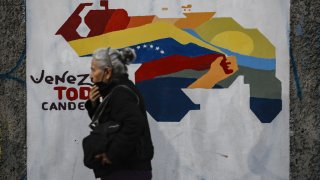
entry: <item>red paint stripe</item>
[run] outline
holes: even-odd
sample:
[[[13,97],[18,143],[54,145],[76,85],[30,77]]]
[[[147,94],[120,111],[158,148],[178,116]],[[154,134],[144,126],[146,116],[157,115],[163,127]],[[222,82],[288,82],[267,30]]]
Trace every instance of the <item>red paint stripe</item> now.
[[[190,57],[178,55],[175,55],[167,57],[157,60],[149,62],[143,63],[140,68],[136,71],[135,76],[136,83],[141,81],[150,79],[155,78],[155,77],[164,75],[178,72],[183,70],[190,69],[199,71],[209,69],[211,65],[211,63],[215,61],[220,56],[224,57],[224,55],[218,54],[209,54],[207,55],[195,57]]]

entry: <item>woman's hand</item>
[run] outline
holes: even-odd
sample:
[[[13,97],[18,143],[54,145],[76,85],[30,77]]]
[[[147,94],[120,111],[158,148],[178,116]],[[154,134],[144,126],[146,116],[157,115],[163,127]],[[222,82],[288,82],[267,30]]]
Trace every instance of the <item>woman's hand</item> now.
[[[108,158],[106,154],[107,153],[101,153],[103,154],[99,154],[95,156],[95,158],[100,160],[102,165],[104,166],[108,164],[112,164],[112,163]]]
[[[95,84],[90,91],[89,98],[94,108],[96,105],[97,99],[101,96],[99,90],[99,89]]]

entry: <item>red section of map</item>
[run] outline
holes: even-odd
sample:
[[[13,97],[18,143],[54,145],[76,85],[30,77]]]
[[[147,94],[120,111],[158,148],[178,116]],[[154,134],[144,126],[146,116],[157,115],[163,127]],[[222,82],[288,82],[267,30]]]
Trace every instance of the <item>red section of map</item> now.
[[[90,10],[85,18],[86,25],[89,27],[91,31],[90,32],[88,35],[88,37],[90,37],[98,35],[103,34],[105,26],[111,17],[115,10],[104,11],[100,10]],[[98,18],[100,19],[97,19]]]
[[[194,58],[185,56],[177,55],[167,57],[157,60],[143,63],[140,68],[136,71],[135,76],[136,83],[146,80],[151,79],[155,77],[169,74],[177,72],[188,69],[197,70],[199,71],[209,69],[211,65],[211,63],[215,61],[218,57],[223,56],[224,60],[226,56],[219,54],[209,54],[207,55],[195,57]],[[225,70],[229,67],[223,65],[223,69]]]
[[[125,10],[119,9],[114,12],[106,25],[104,31],[100,34],[105,33],[115,31],[126,29],[130,21],[130,17],[129,19],[127,12]]]
[[[86,6],[90,6],[93,4],[91,3],[82,3],[84,4],[80,4],[74,12],[62,26],[57,32],[56,35],[61,35],[68,41],[79,39],[83,38],[76,32],[77,27],[79,26],[81,22],[81,18],[79,15],[79,13],[83,11],[83,10]]]
[[[86,8],[91,8],[92,3],[84,3],[80,4],[74,12],[62,26],[57,32],[56,35],[62,35],[66,41],[70,41],[100,35],[109,32],[121,30],[126,29],[130,21],[130,18],[125,10],[121,9],[112,10],[108,9],[108,1],[101,1],[100,5],[106,8],[103,10],[90,10],[85,16],[84,21],[90,30],[90,31],[87,37],[81,37],[77,31],[77,27],[78,28],[82,21],[81,17],[78,15]]]

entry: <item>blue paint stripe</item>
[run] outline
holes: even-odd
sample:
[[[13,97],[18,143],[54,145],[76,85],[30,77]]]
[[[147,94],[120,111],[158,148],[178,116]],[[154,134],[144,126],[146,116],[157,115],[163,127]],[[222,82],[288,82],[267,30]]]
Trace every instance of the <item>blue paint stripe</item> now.
[[[280,112],[282,109],[282,100],[280,99],[274,99],[262,98],[250,97],[250,108],[262,123],[271,123]]]
[[[184,31],[197,38],[210,45],[212,45],[210,43],[203,39],[202,38],[199,34],[198,34],[192,29],[183,29]]]
[[[23,80],[19,78],[14,77],[6,74],[0,74],[0,78],[5,79],[11,80],[15,80],[16,81],[24,86],[26,85],[26,82]]]
[[[10,74],[17,70],[21,65],[23,61],[24,59],[25,61],[26,55],[26,48],[25,46],[21,54],[20,55],[19,59],[16,64],[15,67],[14,67],[7,73],[5,74]]]
[[[197,38],[210,45],[221,50],[224,53],[229,56],[236,56],[237,58],[238,65],[239,65],[256,69],[261,70],[275,70],[276,64],[276,63],[275,59],[267,58],[262,58],[244,55],[230,51],[230,50],[217,46],[214,45],[206,41],[199,36],[196,32],[191,29],[184,29],[184,31],[185,31]]]
[[[4,73],[0,73],[0,78],[5,79],[14,80],[18,82],[19,83],[20,83],[25,86],[26,84],[27,83],[23,80],[22,79],[11,76],[10,74],[14,73],[20,66],[21,68],[21,66],[23,62],[26,58],[26,42],[24,39],[25,46],[24,44],[24,48],[15,66],[8,72]]]
[[[187,87],[197,79],[189,78],[178,78],[166,77],[164,78],[155,78],[139,82],[136,84],[139,89],[143,95],[147,110],[154,119],[159,122],[178,122],[191,110],[200,110],[200,104],[194,104],[190,99],[181,89]]]
[[[294,59],[292,47],[291,42],[290,45],[290,61],[292,65],[293,69],[294,76],[297,93],[297,95],[301,101],[302,98],[302,94],[301,92],[300,81],[299,75],[298,73],[296,64]]]
[[[237,59],[238,65],[239,65],[256,69],[263,70],[275,70],[276,64],[276,63],[275,59],[261,58],[254,57],[245,55],[242,55],[223,48],[220,48],[223,52],[229,56],[235,56]],[[219,48],[218,46],[217,48]]]
[[[144,42],[130,46],[128,46],[134,49],[137,55],[137,58],[134,63],[142,63],[151,61],[167,57],[174,55],[180,55],[190,57],[194,57],[211,54],[221,54],[221,53],[205,48],[193,43],[183,44],[179,42],[172,38],[164,38],[162,39],[156,40],[148,42]],[[82,57],[86,57],[90,55],[84,55],[86,56],[82,56]]]
[[[145,43],[143,43],[131,46],[131,48],[135,49],[136,55],[137,53],[137,58],[134,63],[142,63],[152,61],[171,56],[176,55],[180,55],[190,57],[194,57],[211,54],[222,54],[215,51],[205,48],[193,43],[183,44],[180,43],[172,38],[166,38],[158,40],[157,40]],[[160,48],[157,51],[156,48]],[[152,46],[152,48],[149,47]]]
[[[20,180],[27,180],[27,175],[25,175],[21,177]]]
[[[164,78],[155,78],[139,82],[136,85],[140,90],[144,98],[146,104],[147,110],[154,119],[159,122],[169,121],[172,122],[178,122],[191,110],[200,110],[200,104],[194,104],[189,98],[181,89],[187,87],[197,79],[191,78],[184,78],[166,77]],[[250,97],[250,108],[252,111],[262,123],[269,123],[273,121],[275,117],[279,114],[282,109],[282,100],[280,99],[259,98],[255,97]]]
[[[298,24],[296,28],[296,34],[299,36],[303,35],[303,30],[301,24]]]

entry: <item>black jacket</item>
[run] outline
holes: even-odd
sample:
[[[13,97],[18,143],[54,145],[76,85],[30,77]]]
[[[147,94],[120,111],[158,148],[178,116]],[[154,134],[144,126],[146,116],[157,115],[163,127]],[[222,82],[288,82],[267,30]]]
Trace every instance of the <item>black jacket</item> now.
[[[107,108],[108,110],[102,116],[103,118],[98,121],[102,123],[111,120],[121,124],[121,128],[114,136],[110,145],[105,151],[112,164],[107,166],[107,168],[101,165],[93,167],[94,172],[96,177],[105,176],[115,171],[122,170],[151,170],[151,160],[153,157],[153,145],[152,143],[145,105],[142,97],[135,85],[128,79],[128,75],[125,75],[113,81],[108,86],[108,92],[115,88],[111,95]],[[88,100],[85,105],[85,106],[91,119],[98,107],[93,108],[90,100]],[[119,85],[124,85],[130,88],[132,91],[129,90],[123,87],[119,87]],[[99,146],[99,140],[93,140],[97,147]],[[95,150],[95,146],[89,149]],[[139,101],[137,98],[138,95]]]

